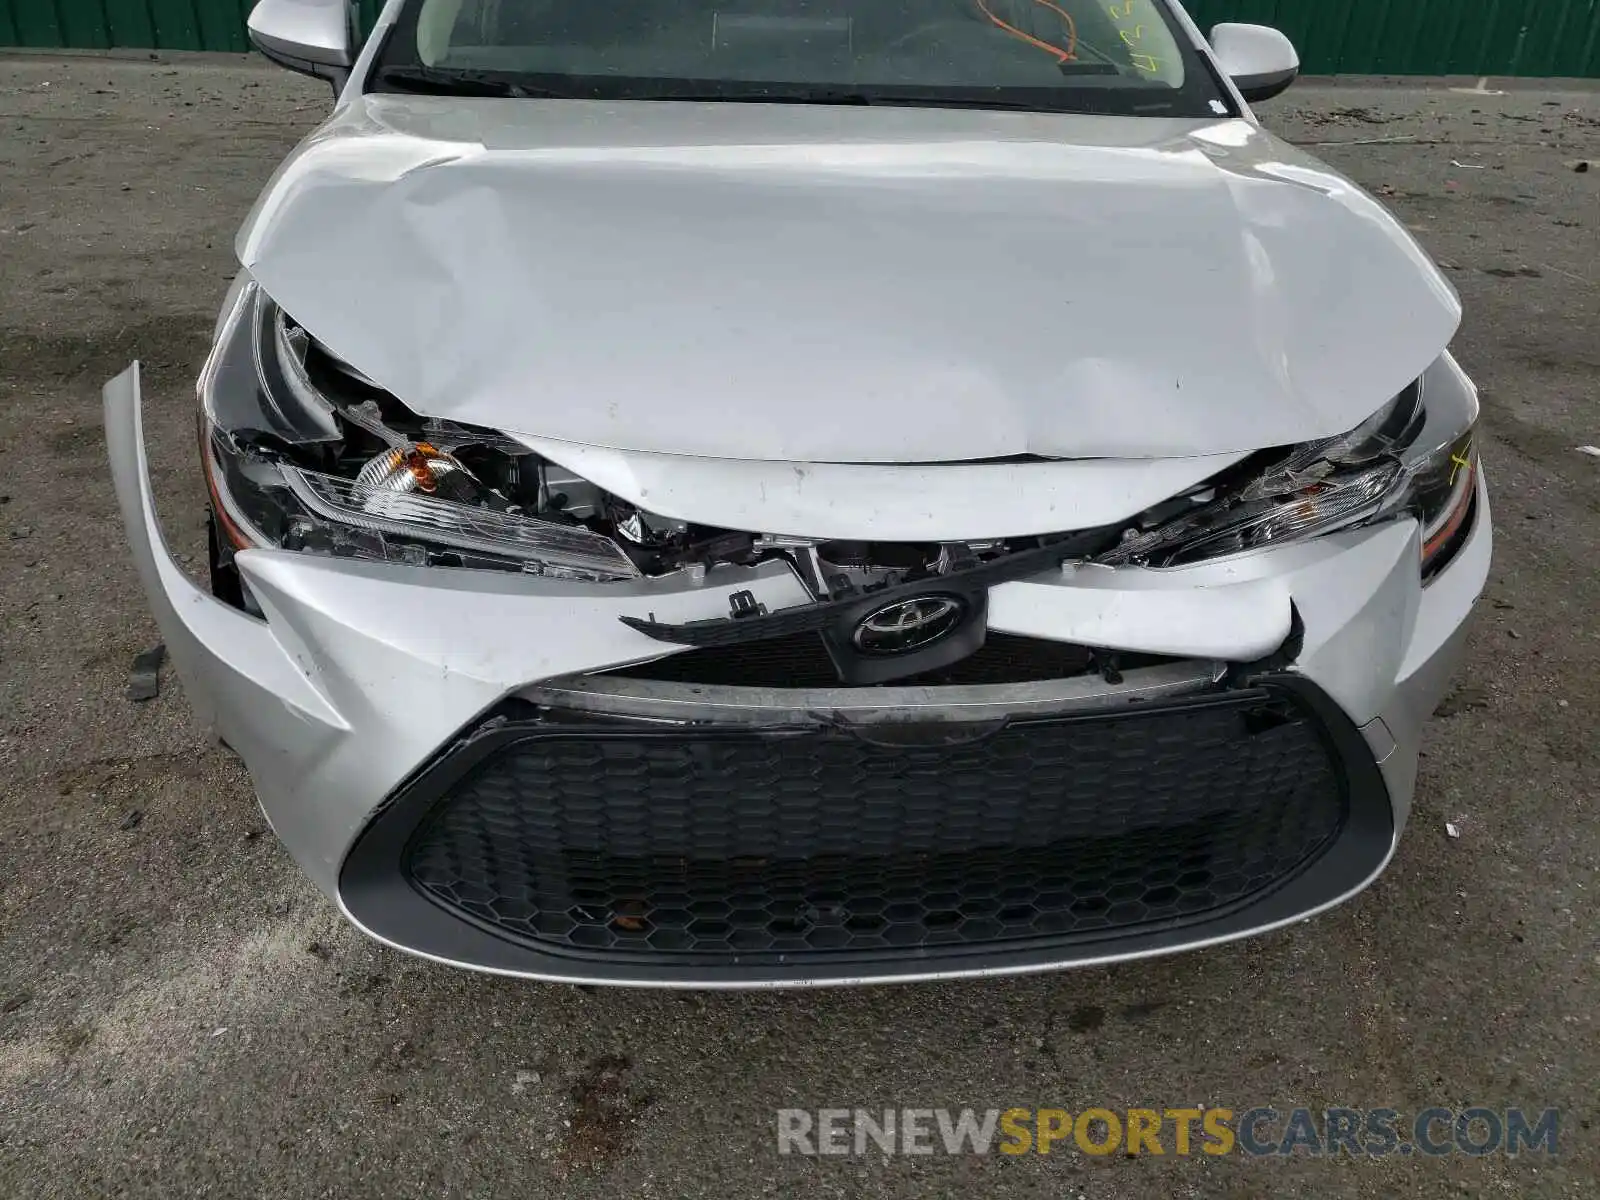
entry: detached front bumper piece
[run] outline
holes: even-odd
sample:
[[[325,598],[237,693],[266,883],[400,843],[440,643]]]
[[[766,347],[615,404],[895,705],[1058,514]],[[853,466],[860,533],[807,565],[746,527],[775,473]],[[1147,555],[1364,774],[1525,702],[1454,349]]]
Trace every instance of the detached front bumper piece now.
[[[994,586],[987,596],[988,645],[938,684],[832,687],[814,640],[673,650],[620,620],[627,615],[686,625],[726,612],[736,591],[775,612],[809,602],[804,585],[780,563],[717,572],[697,586],[656,578],[607,585],[246,549],[234,560],[260,617],[216,599],[179,569],[163,539],[149,491],[135,367],[105,388],[107,447],[134,558],[191,705],[245,761],[267,819],[297,861],[361,928],[390,945],[451,964],[538,979],[661,986],[772,987],[1004,974],[1141,957],[1240,938],[1315,914],[1360,891],[1386,864],[1409,810],[1423,725],[1454,669],[1490,557],[1487,494],[1479,484],[1476,525],[1449,566],[1423,587],[1415,522],[1400,520],[1192,568],[1059,570]],[[1091,669],[1087,645],[1121,651],[1120,668]]]

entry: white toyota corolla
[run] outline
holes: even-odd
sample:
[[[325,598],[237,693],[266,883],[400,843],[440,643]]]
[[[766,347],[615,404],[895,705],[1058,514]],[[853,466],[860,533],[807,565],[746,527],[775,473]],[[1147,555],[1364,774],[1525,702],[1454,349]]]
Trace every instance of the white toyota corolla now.
[[[1454,291],[1407,232],[1358,186],[1263,131],[1247,104],[1288,87],[1299,63],[1280,33],[1240,24],[1202,34],[1171,0],[394,0],[356,56],[342,0],[260,0],[251,36],[270,58],[334,81],[337,105],[274,175],[236,241],[241,267],[198,384],[201,461],[212,499],[211,589],[196,587],[166,549],[147,482],[136,365],[105,387],[107,444],[134,557],[191,704],[244,760],[276,835],[353,922],[383,942],[448,963],[536,978],[679,986],[775,986],[1017,972],[1130,958],[1225,941],[1310,916],[1360,891],[1389,860],[1410,808],[1423,726],[1455,664],[1490,561],[1489,509],[1474,443],[1477,394],[1447,349],[1461,317]]]

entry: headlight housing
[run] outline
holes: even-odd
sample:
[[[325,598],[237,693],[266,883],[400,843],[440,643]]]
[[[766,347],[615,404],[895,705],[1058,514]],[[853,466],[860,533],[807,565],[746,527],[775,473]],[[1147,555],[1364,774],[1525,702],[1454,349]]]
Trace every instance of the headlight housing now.
[[[1252,456],[1222,476],[1141,515],[1116,547],[1096,561],[1172,568],[1406,514],[1414,515],[1422,526],[1421,568],[1425,578],[1443,568],[1466,530],[1475,492],[1477,457],[1474,426],[1478,407],[1470,385],[1447,355],[1437,366],[1346,435]],[[1439,385],[1434,399],[1430,378]]]
[[[378,390],[353,371],[341,378],[337,401],[312,377],[312,341],[252,282],[242,287],[199,382],[201,455],[220,531],[229,550],[275,547],[410,564],[487,567],[599,582],[638,578],[641,569],[617,542],[555,505],[562,520],[528,512],[497,485],[512,480],[535,458],[526,447],[499,433],[437,421],[403,432],[385,423]]]

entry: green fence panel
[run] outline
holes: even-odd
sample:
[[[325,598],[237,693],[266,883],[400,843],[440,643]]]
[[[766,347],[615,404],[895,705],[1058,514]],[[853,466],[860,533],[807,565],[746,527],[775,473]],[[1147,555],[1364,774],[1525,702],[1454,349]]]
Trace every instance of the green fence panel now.
[[[8,7],[10,19],[15,31],[16,45],[31,47],[53,47],[65,45],[63,28],[56,7],[55,0],[0,0],[0,6]]]
[[[155,27],[146,0],[103,0],[111,45],[126,47],[149,47],[155,45]],[[4,0],[0,0],[0,7],[4,7]]]
[[[1307,73],[1502,75],[1600,77],[1600,0],[1186,0],[1202,30],[1222,21],[1245,21],[1276,25],[1296,43]],[[248,48],[243,22],[253,0],[0,0],[0,46],[242,51]],[[363,25],[370,29],[383,0],[355,0]]]
[[[206,49],[199,37],[199,25],[195,0],[147,0],[154,26],[154,39],[158,47],[185,50]],[[82,2],[82,0],[62,0],[62,2]]]
[[[99,0],[72,2],[68,0],[57,0],[55,7],[58,14],[63,42],[68,45],[89,48],[106,48],[112,45],[105,12]],[[47,0],[35,0],[42,6]]]
[[[1600,77],[1600,0],[1188,0],[1188,7],[1203,30],[1221,21],[1240,20],[1276,25],[1296,43],[1307,73],[1510,75]]]
[[[249,0],[200,0],[196,5],[200,41],[208,49],[241,52],[248,50],[249,46],[245,31],[245,21],[252,4]]]

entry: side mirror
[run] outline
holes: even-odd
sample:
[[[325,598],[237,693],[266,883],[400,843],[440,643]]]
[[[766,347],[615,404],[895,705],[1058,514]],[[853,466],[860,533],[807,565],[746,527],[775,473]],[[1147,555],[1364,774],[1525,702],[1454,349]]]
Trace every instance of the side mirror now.
[[[1273,28],[1255,24],[1223,23],[1213,27],[1210,40],[1217,63],[1232,80],[1246,101],[1253,103],[1272,98],[1286,90],[1298,75],[1300,62],[1296,49],[1286,35]]]
[[[258,0],[247,19],[249,41],[268,59],[291,70],[328,80],[338,92],[348,76],[352,60],[352,38],[349,26],[346,0]]]

